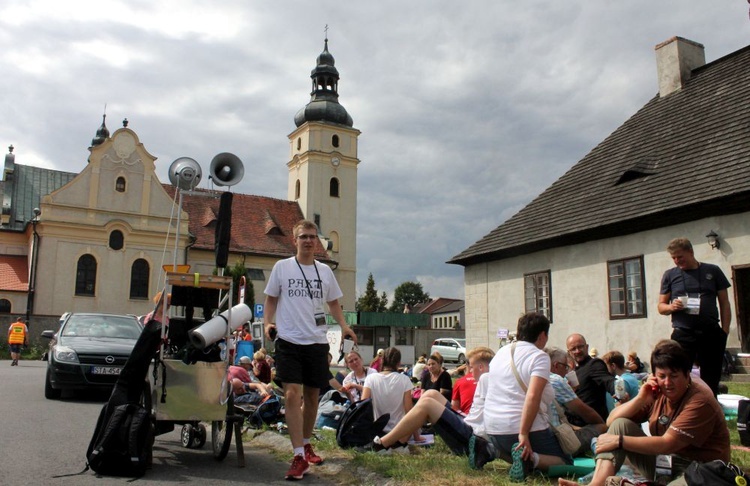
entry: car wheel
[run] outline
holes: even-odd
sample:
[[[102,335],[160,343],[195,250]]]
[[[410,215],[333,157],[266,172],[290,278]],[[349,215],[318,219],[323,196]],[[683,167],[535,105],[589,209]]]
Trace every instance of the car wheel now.
[[[50,372],[48,367],[46,374],[44,394],[46,399],[59,399],[61,395],[62,391],[58,389],[53,388],[51,384]]]
[[[458,358],[458,362],[461,366],[462,365],[466,363],[466,358],[464,354],[459,354]]]
[[[188,448],[192,448],[194,443],[195,437],[195,430],[191,424],[186,424],[182,426],[181,435],[181,443],[183,447]]]

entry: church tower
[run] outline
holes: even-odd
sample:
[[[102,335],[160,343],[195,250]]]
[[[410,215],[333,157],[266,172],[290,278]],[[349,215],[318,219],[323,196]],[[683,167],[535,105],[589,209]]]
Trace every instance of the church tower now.
[[[354,311],[356,296],[356,256],[357,172],[359,161],[357,157],[357,144],[360,131],[354,128],[352,118],[338,101],[338,88],[339,76],[333,56],[328,52],[328,40],[326,37],[323,52],[318,56],[316,66],[311,72],[312,89],[310,102],[295,115],[296,130],[289,135],[291,159],[288,163],[288,199],[298,202],[306,219],[313,221],[318,225],[321,237],[332,259],[339,263],[334,273],[344,294],[342,304],[347,311]]]

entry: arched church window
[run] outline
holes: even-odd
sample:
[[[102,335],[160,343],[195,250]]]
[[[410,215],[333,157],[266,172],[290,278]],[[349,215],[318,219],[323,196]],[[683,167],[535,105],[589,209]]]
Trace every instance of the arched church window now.
[[[133,299],[148,299],[148,292],[150,268],[149,262],[144,259],[138,259],[133,262],[131,269],[130,298]]]
[[[115,191],[122,193],[125,192],[126,188],[126,181],[124,177],[121,176],[116,179]]]
[[[339,197],[339,181],[337,178],[333,177],[330,181],[330,185],[329,192],[330,197]]]
[[[339,136],[334,134],[332,137],[332,143],[333,147],[339,147],[340,142],[339,140]]]
[[[0,299],[0,313],[11,313],[11,303],[9,300],[5,299]]]
[[[295,184],[295,199],[299,199],[300,197],[300,182],[298,179]]]
[[[94,296],[95,292],[97,265],[95,258],[89,254],[85,254],[80,257],[77,264],[75,291],[75,295],[88,296]]]

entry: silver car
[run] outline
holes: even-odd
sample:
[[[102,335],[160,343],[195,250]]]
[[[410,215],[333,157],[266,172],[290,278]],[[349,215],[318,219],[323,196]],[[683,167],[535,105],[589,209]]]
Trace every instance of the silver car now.
[[[463,364],[466,362],[466,340],[461,338],[442,338],[434,340],[430,352],[431,355],[437,352],[443,357],[444,361],[454,361]]]

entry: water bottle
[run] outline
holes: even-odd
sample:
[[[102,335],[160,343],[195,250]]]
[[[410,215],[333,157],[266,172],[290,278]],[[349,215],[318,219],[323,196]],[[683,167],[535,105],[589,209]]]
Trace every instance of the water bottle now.
[[[219,343],[220,353],[220,357],[222,361],[225,361],[226,359],[226,343],[223,341]]]
[[[615,391],[614,395],[616,400],[619,402],[624,400],[626,396],[626,392],[625,383],[624,379],[620,376],[618,376],[615,381],[614,387]]]

